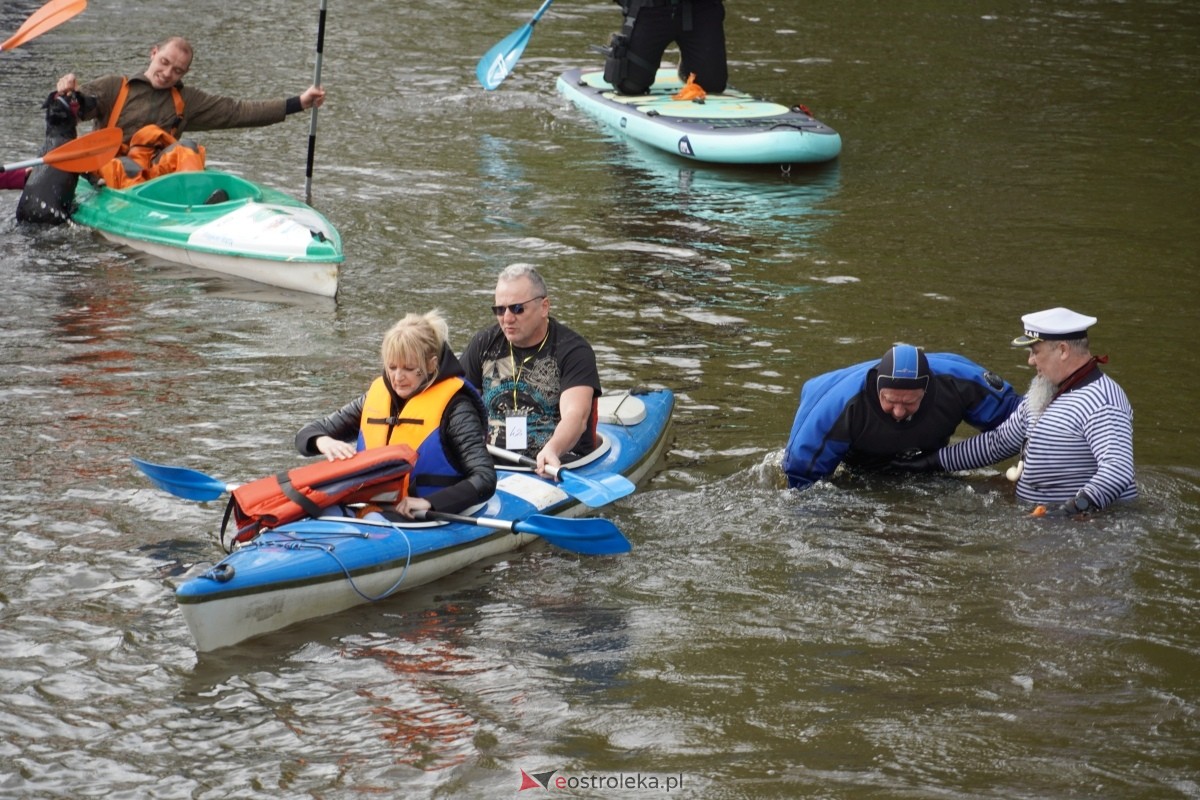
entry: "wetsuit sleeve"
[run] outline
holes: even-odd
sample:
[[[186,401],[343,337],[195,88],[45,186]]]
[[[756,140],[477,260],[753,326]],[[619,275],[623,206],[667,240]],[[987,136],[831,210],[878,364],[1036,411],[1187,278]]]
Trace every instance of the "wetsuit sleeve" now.
[[[1018,407],[1022,398],[1006,384],[1008,390],[1002,394],[990,393],[969,410],[965,418],[968,423],[982,431],[987,431],[995,428],[1007,419]]]
[[[468,398],[459,394],[451,401],[442,425],[442,430],[447,456],[465,477],[457,483],[426,496],[434,511],[456,513],[487,499],[496,491],[497,478],[491,455],[487,451],[485,441],[485,422],[477,405]]]
[[[309,423],[300,429],[295,438],[295,447],[301,455],[312,456],[321,454],[315,446],[315,440],[321,436],[327,436],[347,442],[357,442],[365,394],[332,414]]]
[[[1007,381],[1001,379],[993,373],[980,371],[973,379],[976,389],[977,401],[967,409],[963,419],[982,432],[994,429],[1007,419],[1018,407],[1022,398]],[[1001,385],[998,389],[989,382],[989,375],[991,380],[1000,381]]]
[[[821,376],[806,383],[802,388],[800,401],[783,459],[783,467],[790,488],[804,488],[833,473],[848,451],[851,443],[849,437],[835,435],[835,431],[846,427],[840,423],[863,380],[861,375],[851,375],[844,371]]]
[[[932,353],[927,356],[935,374],[948,376],[961,405],[963,420],[978,430],[987,431],[994,429],[1007,419],[1018,407],[1022,398],[1008,382],[995,373],[960,355],[952,353]]]

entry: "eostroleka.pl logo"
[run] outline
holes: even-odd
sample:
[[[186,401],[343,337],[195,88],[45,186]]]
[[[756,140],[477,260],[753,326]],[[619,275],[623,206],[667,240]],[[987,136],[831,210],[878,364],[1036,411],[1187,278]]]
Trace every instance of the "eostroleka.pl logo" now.
[[[667,793],[683,788],[683,774],[667,776],[619,773],[606,775],[597,774],[581,776],[556,775],[558,769],[530,774],[522,769],[519,791],[530,789],[542,789],[547,791],[562,790],[595,789],[659,791]]]

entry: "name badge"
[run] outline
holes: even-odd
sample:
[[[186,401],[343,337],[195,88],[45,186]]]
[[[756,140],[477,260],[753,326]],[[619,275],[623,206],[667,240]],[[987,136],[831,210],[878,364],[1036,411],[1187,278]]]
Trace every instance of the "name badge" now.
[[[505,422],[505,449],[516,451],[527,449],[528,445],[527,430],[527,418],[523,416],[507,416]]]

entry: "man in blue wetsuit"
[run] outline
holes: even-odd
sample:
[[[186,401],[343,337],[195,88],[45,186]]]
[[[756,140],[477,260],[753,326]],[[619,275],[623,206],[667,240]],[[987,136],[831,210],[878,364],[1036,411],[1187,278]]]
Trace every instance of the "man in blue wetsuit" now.
[[[948,353],[926,353],[915,346],[902,344],[891,347],[879,362],[864,362],[812,378],[802,386],[800,401],[782,463],[790,488],[804,488],[829,475],[843,462],[852,468],[875,469],[885,468],[898,458],[909,458],[944,447],[963,421],[982,431],[991,430],[1005,421],[1022,400],[1010,384],[991,371],[959,355]]]

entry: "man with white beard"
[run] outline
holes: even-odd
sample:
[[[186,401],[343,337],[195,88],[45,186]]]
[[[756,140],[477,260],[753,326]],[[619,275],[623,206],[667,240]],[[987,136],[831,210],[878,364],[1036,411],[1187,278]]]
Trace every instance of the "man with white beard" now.
[[[905,465],[913,469],[968,470],[1020,455],[1018,463],[1006,472],[1016,483],[1016,496],[1023,501],[1047,506],[1061,514],[1072,516],[1137,498],[1132,449],[1132,409],[1122,388],[1098,368],[1108,358],[1091,355],[1087,331],[1098,319],[1058,307],[1022,316],[1025,333],[1013,340],[1013,346],[1030,348],[1028,362],[1037,372],[1024,399],[1010,418],[993,430],[952,445]]]

